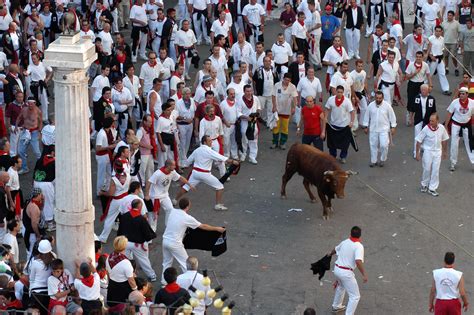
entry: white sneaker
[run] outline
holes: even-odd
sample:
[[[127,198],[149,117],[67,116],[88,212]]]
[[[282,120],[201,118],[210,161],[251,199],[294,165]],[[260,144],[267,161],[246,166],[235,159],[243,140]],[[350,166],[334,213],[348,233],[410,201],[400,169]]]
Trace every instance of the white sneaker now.
[[[177,206],[178,202],[176,199],[172,199],[172,202],[173,206]]]
[[[185,76],[185,80],[189,80],[187,81],[191,80],[191,78],[187,73]]]
[[[422,186],[420,190],[422,193],[426,193],[428,191],[428,187],[426,186]]]
[[[428,192],[429,194],[436,197],[440,195],[439,194],[436,190],[433,190],[429,189]]]
[[[148,57],[145,55],[140,55],[140,59],[145,60],[143,61],[148,61]]]
[[[114,222],[114,224],[112,228],[114,231],[118,231],[119,227],[119,222]]]
[[[455,171],[456,168],[454,167],[456,167],[455,164],[451,164],[450,169],[450,171]]]
[[[252,164],[257,165],[258,164],[257,160],[253,158],[249,158],[249,162]]]
[[[243,155],[241,155],[239,159],[242,163],[243,162],[245,161],[245,156]]]
[[[132,53],[132,59],[131,57],[132,63],[136,63],[137,61],[137,55],[133,55]]]
[[[333,306],[332,311],[334,313],[336,313],[341,312],[345,310],[346,310],[346,306],[344,305],[340,306],[342,307],[334,308]]]
[[[220,211],[225,211],[229,209],[222,204],[216,204],[214,208],[215,210]]]
[[[196,44],[197,46],[198,44],[198,46],[202,44],[201,40],[198,40]]]

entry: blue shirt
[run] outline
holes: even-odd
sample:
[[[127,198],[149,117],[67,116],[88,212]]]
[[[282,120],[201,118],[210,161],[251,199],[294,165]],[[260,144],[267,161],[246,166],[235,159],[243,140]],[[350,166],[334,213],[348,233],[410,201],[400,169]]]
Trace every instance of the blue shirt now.
[[[336,28],[340,27],[340,23],[338,18],[333,15],[327,16],[329,15],[322,15],[321,18],[322,30],[322,34],[321,38],[326,40],[330,40],[334,37],[332,35]]]

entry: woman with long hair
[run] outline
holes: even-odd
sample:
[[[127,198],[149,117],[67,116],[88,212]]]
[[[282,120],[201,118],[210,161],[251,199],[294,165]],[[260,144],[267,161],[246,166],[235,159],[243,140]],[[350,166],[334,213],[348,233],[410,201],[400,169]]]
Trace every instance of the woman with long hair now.
[[[30,292],[30,305],[39,310],[41,315],[48,315],[49,296],[48,293],[48,279],[51,274],[51,263],[55,258],[52,252],[52,246],[50,241],[46,240],[41,240],[38,245],[38,254],[36,258],[33,258],[29,272]]]

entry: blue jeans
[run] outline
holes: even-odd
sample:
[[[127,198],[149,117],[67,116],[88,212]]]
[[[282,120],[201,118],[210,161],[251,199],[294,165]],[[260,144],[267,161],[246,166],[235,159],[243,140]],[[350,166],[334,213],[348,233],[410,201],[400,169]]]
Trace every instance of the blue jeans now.
[[[27,153],[28,147],[31,143],[31,146],[36,157],[37,161],[41,156],[40,146],[39,141],[39,131],[37,130],[32,132],[31,133],[31,139],[25,139],[25,137],[21,134],[20,133],[20,138],[18,142],[18,152],[20,156],[23,161],[22,170],[26,171],[28,169],[27,164]],[[23,130],[22,133],[24,132]]]
[[[321,136],[313,135],[303,135],[302,138],[302,142],[303,144],[312,145],[318,149],[322,151],[324,151],[323,148],[323,140],[319,137]]]
[[[346,158],[348,154],[348,150],[347,149],[345,150],[341,150],[340,153],[340,157],[341,159]],[[330,155],[336,158],[337,156],[337,149],[329,149],[329,151]]]

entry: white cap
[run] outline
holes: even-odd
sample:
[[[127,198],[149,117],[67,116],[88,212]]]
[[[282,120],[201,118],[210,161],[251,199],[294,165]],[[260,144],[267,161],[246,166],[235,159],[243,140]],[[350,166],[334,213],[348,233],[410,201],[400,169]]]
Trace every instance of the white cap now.
[[[50,242],[47,240],[41,240],[39,243],[38,247],[38,251],[43,254],[44,254],[48,253],[52,251],[52,247]]]
[[[464,92],[468,93],[469,91],[470,90],[466,87],[461,87],[459,90],[459,92]]]
[[[44,145],[55,145],[55,125],[47,124],[49,125],[44,126],[41,132],[42,136],[42,141]]]

